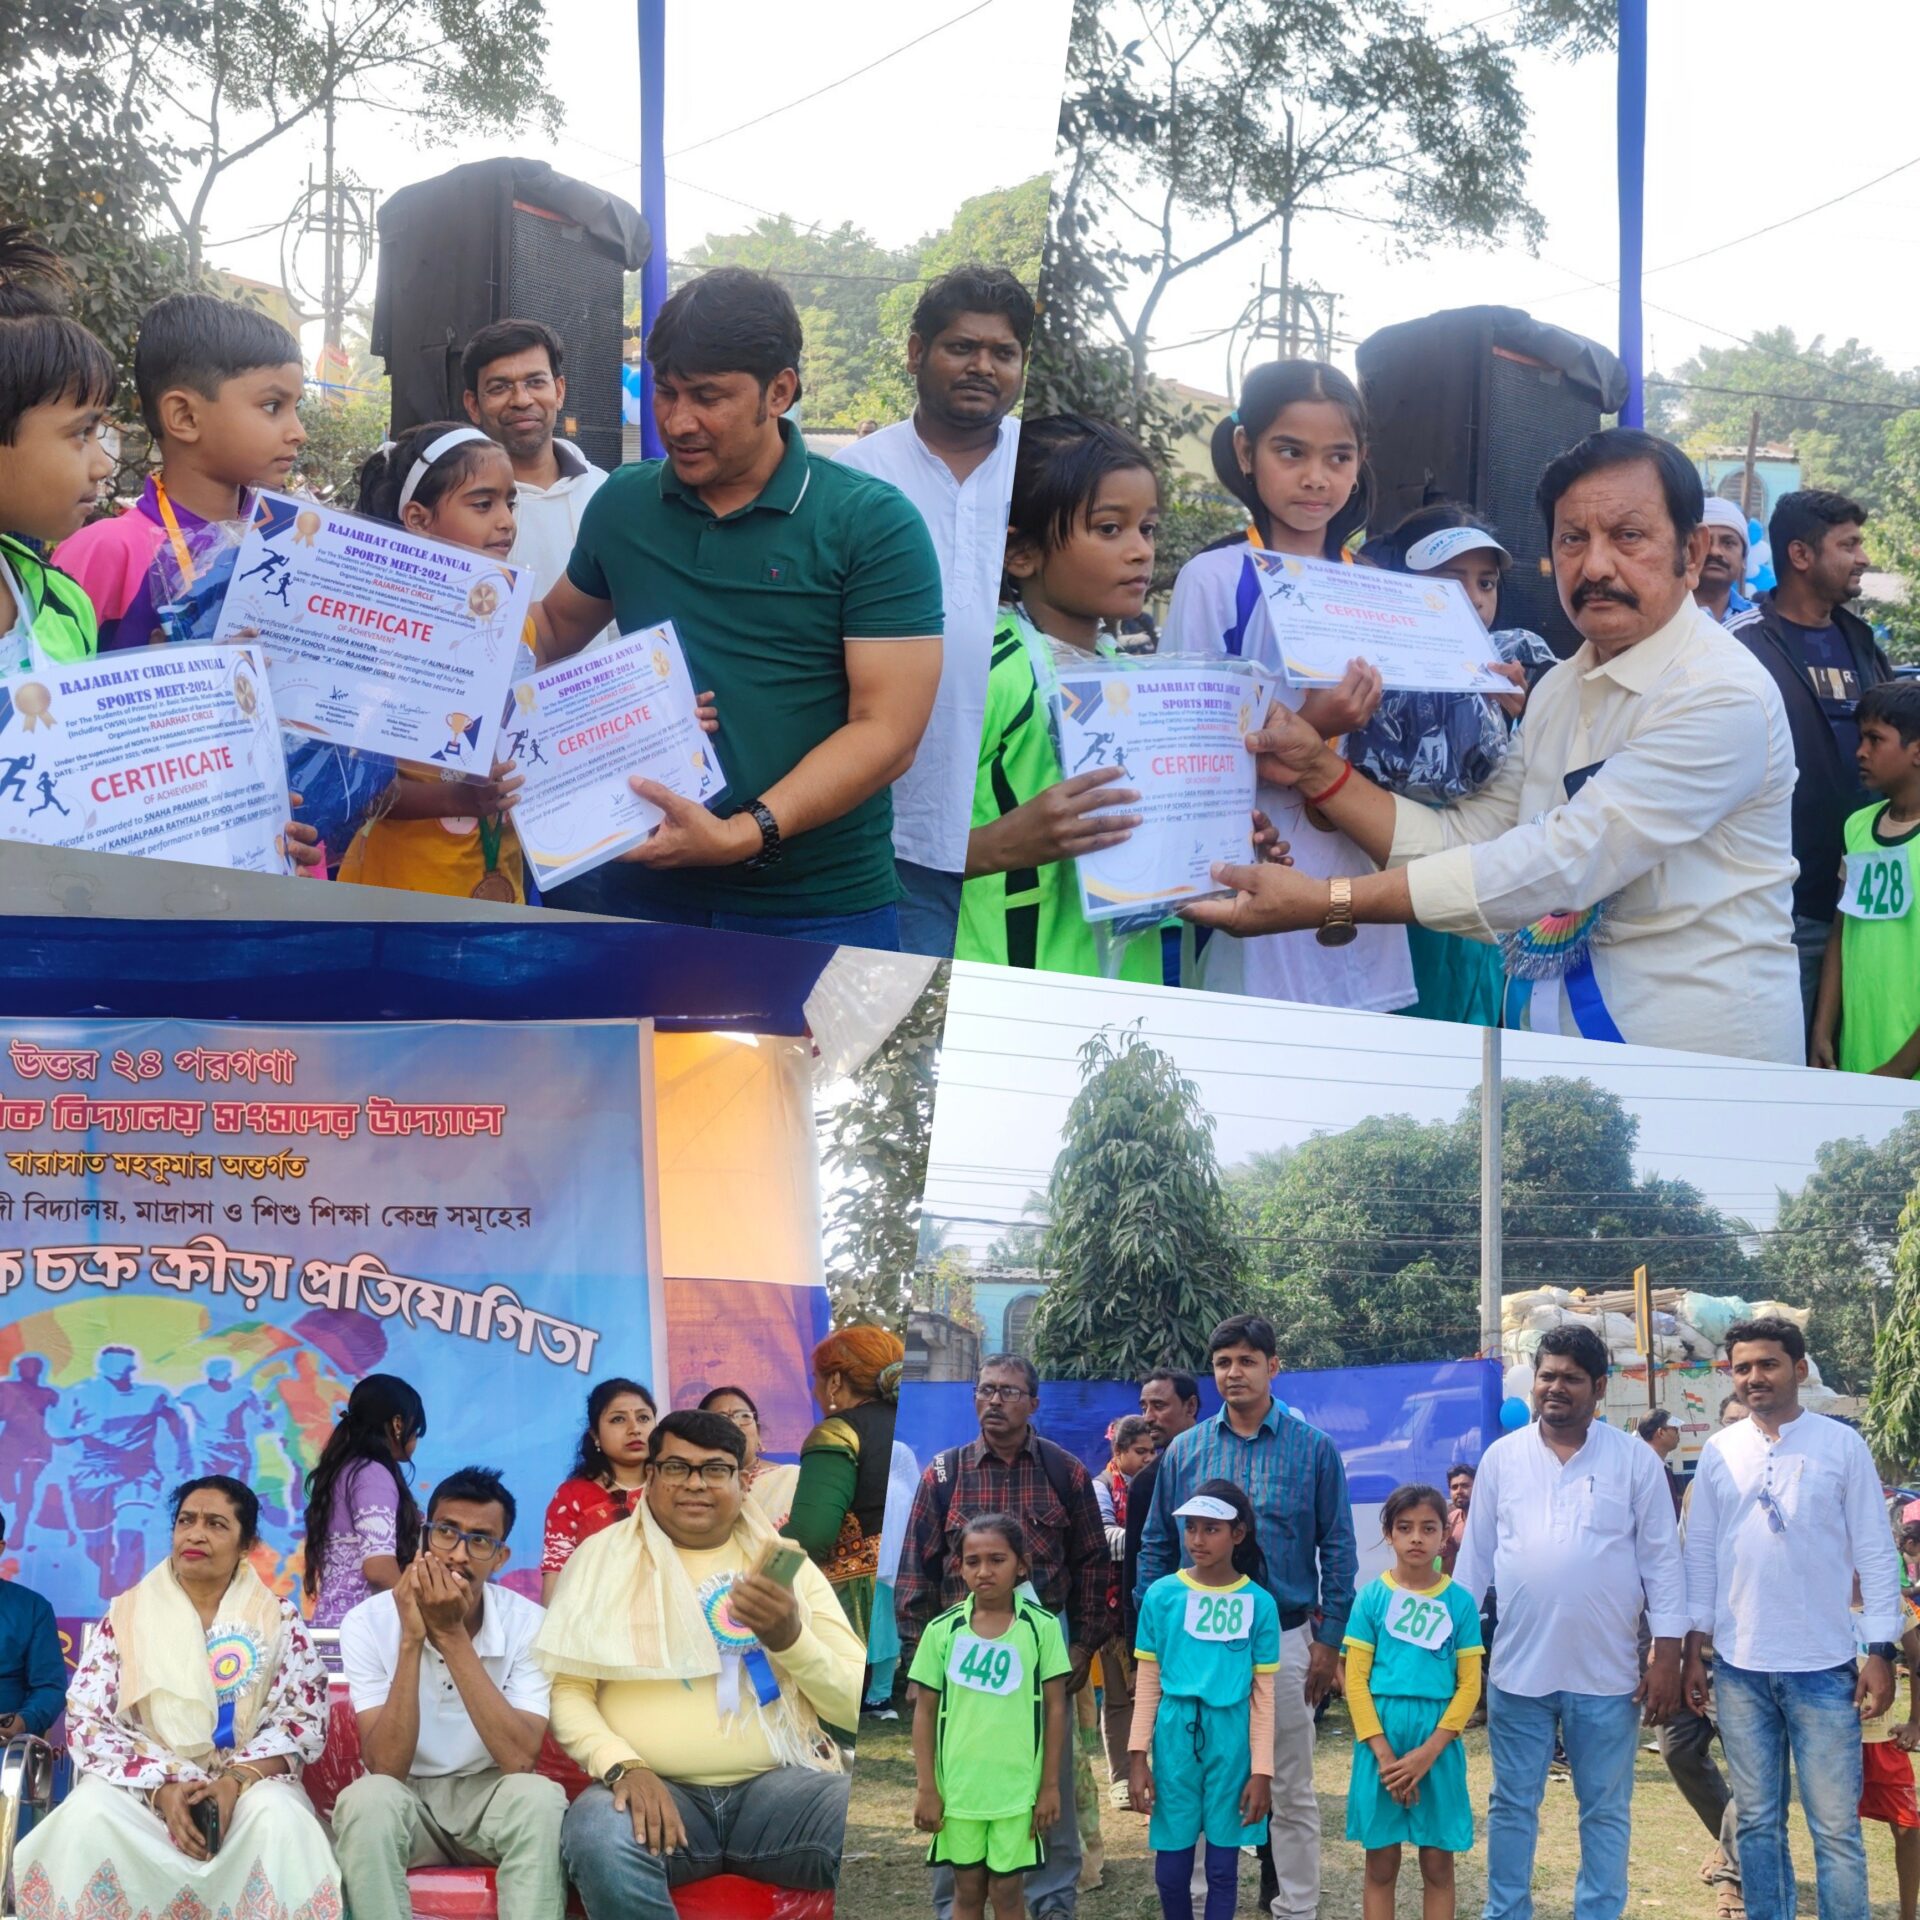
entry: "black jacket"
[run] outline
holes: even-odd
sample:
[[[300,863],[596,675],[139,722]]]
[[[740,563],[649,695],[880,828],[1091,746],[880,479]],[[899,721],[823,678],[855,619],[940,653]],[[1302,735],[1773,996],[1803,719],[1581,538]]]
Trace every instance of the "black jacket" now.
[[[1792,849],[1800,868],[1792,902],[1796,916],[1830,922],[1837,910],[1844,851],[1843,829],[1847,815],[1870,802],[1855,765],[1845,761],[1812,681],[1784,631],[1773,593],[1767,592],[1753,609],[1738,616],[1729,628],[1776,680],[1784,703],[1798,770],[1792,805]],[[1844,607],[1836,607],[1832,617],[1852,655],[1862,690],[1892,677],[1892,666],[1864,620]]]
[[[1128,1484],[1128,1506],[1120,1599],[1121,1626],[1130,1651],[1137,1617],[1134,1601],[1138,1561],[1146,1523],[1150,1512],[1159,1461],[1158,1454]]]

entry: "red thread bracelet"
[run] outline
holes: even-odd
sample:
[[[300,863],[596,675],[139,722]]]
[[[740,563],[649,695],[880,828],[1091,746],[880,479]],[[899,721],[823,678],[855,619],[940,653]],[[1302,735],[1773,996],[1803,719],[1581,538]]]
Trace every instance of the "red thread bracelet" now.
[[[1319,807],[1339,793],[1353,773],[1353,767],[1350,761],[1344,763],[1341,771],[1333,783],[1320,794],[1305,796],[1305,803],[1310,806]]]

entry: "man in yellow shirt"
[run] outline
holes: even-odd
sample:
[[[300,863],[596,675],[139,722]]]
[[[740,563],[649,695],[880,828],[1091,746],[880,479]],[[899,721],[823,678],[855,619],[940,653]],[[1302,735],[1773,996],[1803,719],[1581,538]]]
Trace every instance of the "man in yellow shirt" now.
[[[632,1517],[579,1546],[560,1579],[536,1651],[553,1679],[551,1725],[555,1738],[598,1783],[575,1801],[562,1830],[562,1858],[592,1920],[674,1920],[669,1888],[725,1872],[797,1890],[833,1887],[843,1846],[849,1782],[826,1726],[856,1726],[865,1654],[822,1573],[802,1558],[791,1587],[755,1570],[776,1534],[742,1487],[745,1442],[735,1423],[719,1414],[680,1410],[665,1415],[650,1432],[647,1495]]]

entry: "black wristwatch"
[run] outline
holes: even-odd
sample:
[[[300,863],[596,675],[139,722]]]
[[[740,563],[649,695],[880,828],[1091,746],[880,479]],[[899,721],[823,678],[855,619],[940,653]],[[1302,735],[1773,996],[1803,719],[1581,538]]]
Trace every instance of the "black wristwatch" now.
[[[618,1786],[621,1781],[628,1773],[642,1769],[644,1763],[637,1760],[631,1760],[614,1764],[601,1775],[601,1782],[610,1790]]]
[[[1877,1657],[1892,1663],[1898,1660],[1898,1647],[1893,1643],[1882,1641],[1867,1644],[1865,1651],[1869,1657]]]
[[[745,869],[751,871],[769,868],[782,858],[784,850],[779,826],[773,815],[760,799],[756,799],[741,810],[751,816],[759,828],[762,843],[760,851],[742,863]]]

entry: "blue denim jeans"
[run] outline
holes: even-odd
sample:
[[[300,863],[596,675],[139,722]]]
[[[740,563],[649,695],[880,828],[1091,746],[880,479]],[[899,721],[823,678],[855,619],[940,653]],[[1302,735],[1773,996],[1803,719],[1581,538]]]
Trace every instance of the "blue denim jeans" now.
[[[963,876],[896,859],[896,875],[904,893],[898,907],[900,950],[937,958],[951,958],[955,949]]]
[[[617,1808],[607,1787],[595,1783],[569,1809],[561,1830],[561,1858],[591,1920],[676,1920],[669,1889],[725,1872],[778,1887],[814,1890],[834,1887],[844,1846],[849,1776],[786,1766],[728,1787],[698,1787],[666,1782],[688,1836],[685,1851],[666,1859],[645,1849],[634,1836],[630,1814]]]
[[[1488,1722],[1493,1775],[1487,1823],[1487,1873],[1486,1920],[1532,1920],[1531,1882],[1541,1808],[1558,1729],[1571,1769],[1579,1817],[1580,1861],[1572,1902],[1572,1920],[1621,1920],[1627,1899],[1631,1798],[1642,1711],[1631,1697],[1560,1692],[1535,1697],[1510,1693],[1489,1687]]]
[[[1797,1778],[1814,1851],[1820,1920],[1868,1920],[1869,1904],[1866,1858],[1858,1812],[1862,1783],[1860,1728],[1854,1698],[1857,1676],[1854,1663],[1814,1672],[1764,1673],[1741,1669],[1718,1657],[1714,1669],[1715,1703],[1736,1807],[1743,1896],[1751,1920],[1794,1920],[1797,1890],[1786,1837],[1791,1773]]]

